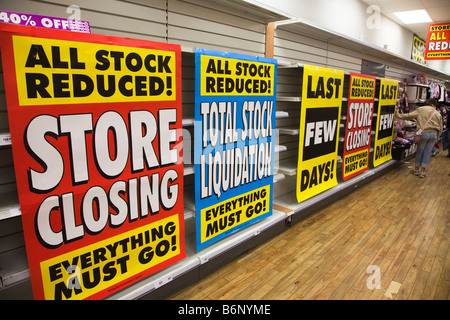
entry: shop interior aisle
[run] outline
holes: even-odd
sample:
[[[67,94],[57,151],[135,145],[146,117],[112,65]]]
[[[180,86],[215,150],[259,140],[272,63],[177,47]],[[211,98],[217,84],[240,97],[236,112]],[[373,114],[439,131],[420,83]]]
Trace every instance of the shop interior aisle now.
[[[278,236],[251,250],[194,284],[173,295],[168,299],[232,299],[347,299],[351,300],[368,299],[450,299],[450,199],[450,159],[445,151],[432,158],[427,178],[422,179],[410,174],[410,166],[414,164],[414,159],[407,161],[351,194],[292,226]]]

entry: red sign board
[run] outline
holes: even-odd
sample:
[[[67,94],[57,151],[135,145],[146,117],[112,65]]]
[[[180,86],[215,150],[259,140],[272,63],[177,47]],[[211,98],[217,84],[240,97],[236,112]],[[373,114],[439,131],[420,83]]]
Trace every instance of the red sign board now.
[[[376,78],[372,76],[354,73],[350,73],[350,82],[346,128],[345,140],[343,158],[343,179],[347,180],[369,169],[369,158],[371,135],[372,120],[374,108],[374,103],[376,82]]]
[[[425,55],[425,60],[429,60],[450,59],[450,22],[447,23],[442,23],[432,24],[428,25],[428,26]]]
[[[0,41],[15,169],[26,247],[35,299],[96,299],[105,297],[185,257],[184,241],[181,88],[181,51],[178,45],[5,24],[0,23]]]

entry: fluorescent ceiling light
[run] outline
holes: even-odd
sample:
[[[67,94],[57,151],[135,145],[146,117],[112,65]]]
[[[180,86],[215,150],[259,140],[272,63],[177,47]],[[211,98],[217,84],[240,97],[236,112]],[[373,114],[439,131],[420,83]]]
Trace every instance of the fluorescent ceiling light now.
[[[394,13],[403,23],[408,24],[421,23],[428,22],[432,22],[432,20],[429,16],[426,10],[422,9],[420,10],[407,11],[399,12],[394,12]]]

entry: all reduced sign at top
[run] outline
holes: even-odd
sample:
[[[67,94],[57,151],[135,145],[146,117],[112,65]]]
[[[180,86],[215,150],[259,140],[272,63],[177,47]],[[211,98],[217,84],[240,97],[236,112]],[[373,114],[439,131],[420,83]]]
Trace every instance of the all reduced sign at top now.
[[[197,249],[200,250],[233,233],[272,214],[273,162],[274,157],[276,60],[202,49],[196,49],[195,142],[194,160],[195,164],[195,192]]]

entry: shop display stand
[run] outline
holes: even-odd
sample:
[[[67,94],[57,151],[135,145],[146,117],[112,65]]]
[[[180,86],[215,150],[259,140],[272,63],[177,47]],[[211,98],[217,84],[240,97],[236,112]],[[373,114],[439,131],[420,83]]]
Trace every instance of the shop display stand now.
[[[297,203],[295,193],[296,183],[303,67],[302,65],[279,62],[277,78],[276,117],[276,141],[274,165],[273,211],[271,216],[231,235],[198,252],[196,250],[195,226],[194,179],[194,166],[193,162],[194,142],[193,138],[195,98],[195,60],[192,48],[182,48],[183,122],[184,154],[184,170],[185,234],[186,258],[158,272],[107,297],[107,299],[162,299],[199,280],[244,253],[283,232],[291,225],[344,196],[395,166],[399,162],[391,160],[376,168],[372,168],[358,176],[347,181],[338,180],[338,185],[301,203]],[[0,270],[2,278],[0,290],[0,299],[15,297],[22,299],[32,299],[31,283],[21,225],[20,208],[17,197],[14,174],[10,177],[6,173],[5,178],[11,180],[7,185],[5,192],[1,192],[0,225],[0,235],[3,239],[0,250],[0,266],[5,270]],[[338,154],[342,155],[345,131],[343,127],[346,117],[349,74],[345,74],[345,80]],[[11,144],[0,146],[0,152],[11,154]],[[342,166],[339,155],[336,169],[338,177],[342,175]],[[10,167],[7,171],[12,171],[12,155],[10,155]],[[373,123],[376,123],[375,109]],[[374,137],[372,131],[372,147]]]

